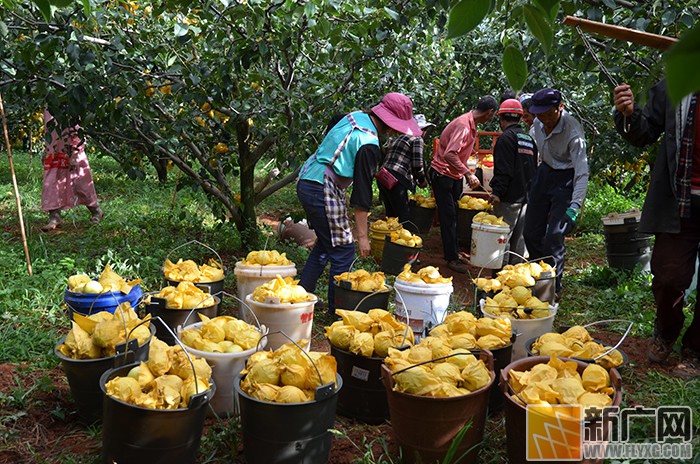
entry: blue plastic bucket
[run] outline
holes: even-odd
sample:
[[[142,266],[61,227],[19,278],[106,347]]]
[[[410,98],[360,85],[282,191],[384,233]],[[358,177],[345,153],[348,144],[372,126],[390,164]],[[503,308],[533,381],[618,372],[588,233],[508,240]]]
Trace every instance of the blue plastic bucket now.
[[[71,320],[74,311],[84,315],[94,314],[103,311],[113,313],[119,305],[125,302],[129,302],[134,309],[143,294],[142,288],[138,285],[134,285],[128,295],[118,291],[98,294],[88,294],[71,292],[67,288],[64,293],[64,301],[69,307]]]

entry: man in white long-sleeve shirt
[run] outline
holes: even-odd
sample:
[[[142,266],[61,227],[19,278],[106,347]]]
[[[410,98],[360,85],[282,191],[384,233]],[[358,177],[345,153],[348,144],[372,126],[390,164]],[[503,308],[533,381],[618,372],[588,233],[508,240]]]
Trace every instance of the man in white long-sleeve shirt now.
[[[542,161],[537,170],[531,186],[528,208],[525,219],[524,239],[531,259],[547,258],[550,263],[556,266],[556,292],[560,292],[566,249],[564,241],[566,235],[572,231],[586,195],[588,176],[588,166],[586,154],[586,143],[583,129],[580,123],[564,109],[561,93],[556,89],[546,88],[533,93],[530,112],[536,116],[531,133],[535,140]]]

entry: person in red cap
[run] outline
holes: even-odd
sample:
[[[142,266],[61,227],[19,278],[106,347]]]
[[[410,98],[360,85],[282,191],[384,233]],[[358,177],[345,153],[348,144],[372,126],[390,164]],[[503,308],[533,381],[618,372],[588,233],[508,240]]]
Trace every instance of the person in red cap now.
[[[451,121],[442,132],[439,139],[439,144],[433,158],[429,172],[429,176],[436,201],[440,224],[444,255],[448,267],[456,272],[465,273],[469,270],[469,261],[459,255],[457,236],[457,203],[461,196],[463,189],[463,181],[465,177],[472,188],[477,187],[480,183],[478,179],[467,166],[467,161],[473,150],[477,135],[477,124],[484,123],[492,119],[498,108],[498,102],[491,96],[485,96],[480,99],[475,108]]]
[[[524,131],[520,125],[523,109],[519,101],[515,99],[507,99],[500,106],[498,112],[499,121],[502,133],[497,139],[493,149],[494,167],[494,174],[490,184],[492,190],[489,199],[494,206],[494,215],[501,217],[509,225],[511,233],[509,244],[510,251],[520,256],[525,256],[525,243],[522,235],[524,226],[524,218],[527,207],[527,197],[530,184],[537,167],[537,148],[531,136]],[[517,255],[510,255],[506,261],[513,265],[523,261]]]
[[[565,238],[573,229],[587,191],[588,169],[585,134],[580,123],[564,109],[561,92],[551,88],[545,88],[533,93],[530,112],[536,116],[531,132],[537,146],[541,162],[538,167],[530,189],[523,236],[531,259],[544,259],[556,268],[555,290],[558,294],[562,287],[562,278],[566,251]]]
[[[413,117],[413,104],[409,97],[399,93],[388,93],[369,112],[355,111],[346,115],[332,126],[315,152],[302,166],[297,183],[297,193],[311,228],[316,232],[317,241],[308,258],[302,271],[299,284],[313,294],[318,280],[330,260],[328,296],[328,312],[335,314],[333,277],[349,270],[355,255],[355,245],[347,209],[347,188],[353,184],[350,205],[354,210],[359,255],[366,258],[370,250],[367,217],[372,204],[372,185],[381,157],[379,135],[399,133],[415,136],[421,136],[421,130]]]
[[[666,363],[684,327],[686,292],[692,285],[693,274],[697,272],[700,255],[700,93],[688,94],[674,106],[666,90],[666,81],[662,80],[650,89],[646,107],[640,107],[630,86],[624,83],[614,88],[615,122],[617,131],[623,138],[636,147],[644,147],[660,142],[658,153],[652,167],[651,178],[642,211],[639,227],[639,232],[655,234],[655,242],[651,258],[652,288],[656,305],[654,336],[648,348],[647,357],[651,362]],[[681,341],[681,361],[670,374],[686,379],[697,378],[700,374],[700,298],[696,298],[692,321],[683,334]]]

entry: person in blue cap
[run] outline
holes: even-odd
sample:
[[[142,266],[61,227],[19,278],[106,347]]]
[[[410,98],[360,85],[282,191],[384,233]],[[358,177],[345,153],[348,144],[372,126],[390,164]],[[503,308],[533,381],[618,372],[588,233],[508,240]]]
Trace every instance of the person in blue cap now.
[[[561,91],[551,88],[544,88],[534,93],[531,98],[532,102],[529,110],[536,118],[533,124],[531,134],[535,140],[541,161],[531,185],[523,235],[531,259],[544,259],[556,267],[556,279],[555,290],[558,294],[562,286],[562,277],[566,252],[564,237],[573,230],[585,198],[589,173],[586,152],[586,142],[584,132],[580,123],[563,108]]]

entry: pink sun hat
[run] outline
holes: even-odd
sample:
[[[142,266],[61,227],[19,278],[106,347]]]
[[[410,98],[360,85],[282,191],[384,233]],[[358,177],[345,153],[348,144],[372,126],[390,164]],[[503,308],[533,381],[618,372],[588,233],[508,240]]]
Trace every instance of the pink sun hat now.
[[[420,136],[422,131],[416,122],[413,117],[413,105],[411,99],[404,94],[392,92],[385,95],[382,99],[380,103],[372,108],[372,112],[382,120],[387,125],[398,132],[412,136]]]

